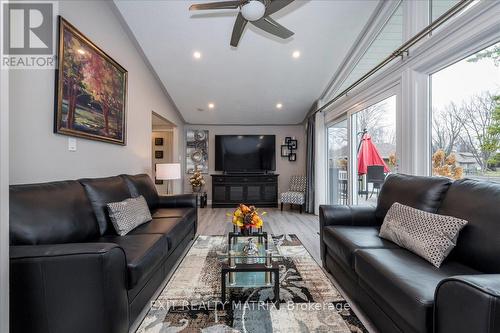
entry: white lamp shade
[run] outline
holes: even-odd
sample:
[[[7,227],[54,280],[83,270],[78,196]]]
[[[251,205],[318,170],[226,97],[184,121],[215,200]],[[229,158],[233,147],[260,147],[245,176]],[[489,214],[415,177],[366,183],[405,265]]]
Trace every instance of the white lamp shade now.
[[[164,163],[162,164],[156,164],[156,179],[161,180],[169,180],[180,179],[181,177],[181,170],[180,163]]]

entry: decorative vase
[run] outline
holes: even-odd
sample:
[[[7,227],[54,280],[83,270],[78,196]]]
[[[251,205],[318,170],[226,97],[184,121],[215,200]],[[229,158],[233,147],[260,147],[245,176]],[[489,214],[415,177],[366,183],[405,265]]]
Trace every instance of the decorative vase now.
[[[201,185],[199,186],[192,186],[192,191],[195,193],[197,193],[201,191],[202,187]]]

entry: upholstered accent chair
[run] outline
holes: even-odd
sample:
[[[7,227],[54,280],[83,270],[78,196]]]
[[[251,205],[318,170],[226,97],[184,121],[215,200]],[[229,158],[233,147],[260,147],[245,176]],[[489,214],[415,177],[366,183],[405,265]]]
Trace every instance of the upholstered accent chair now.
[[[296,175],[291,177],[288,191],[281,193],[280,197],[281,205],[281,210],[283,210],[283,204],[289,204],[292,209],[294,205],[299,205],[300,213],[302,213],[302,210],[305,203],[306,179],[305,176]]]

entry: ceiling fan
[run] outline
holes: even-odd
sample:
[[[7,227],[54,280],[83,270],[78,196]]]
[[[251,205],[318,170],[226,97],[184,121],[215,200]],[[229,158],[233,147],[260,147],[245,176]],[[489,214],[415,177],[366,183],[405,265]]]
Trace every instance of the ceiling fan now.
[[[229,9],[240,9],[234,25],[230,43],[231,46],[236,47],[238,44],[247,22],[249,22],[255,26],[267,32],[284,39],[291,37],[294,33],[278,23],[269,16],[270,15],[280,10],[295,0],[236,0],[234,1],[226,1],[196,4],[190,5],[189,10],[206,10]]]

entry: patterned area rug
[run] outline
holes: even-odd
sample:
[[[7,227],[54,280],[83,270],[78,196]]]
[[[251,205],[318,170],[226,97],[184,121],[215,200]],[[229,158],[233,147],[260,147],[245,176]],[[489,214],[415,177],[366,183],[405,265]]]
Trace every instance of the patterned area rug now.
[[[248,288],[228,289],[228,302],[222,305],[220,287],[220,263],[216,253],[225,247],[226,236],[199,236],[156,301],[152,303],[151,308],[137,331],[141,333],[208,332],[246,332],[250,333],[273,332],[328,332],[363,333],[367,331],[325,274],[295,235],[273,236],[273,240],[285,257],[280,263],[280,305],[279,310],[272,301],[274,297],[273,288]]]

